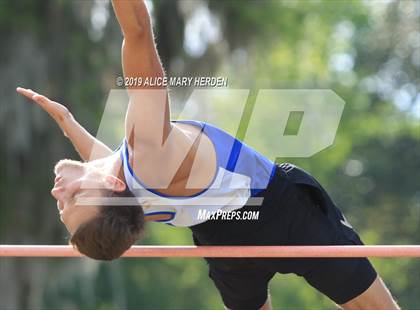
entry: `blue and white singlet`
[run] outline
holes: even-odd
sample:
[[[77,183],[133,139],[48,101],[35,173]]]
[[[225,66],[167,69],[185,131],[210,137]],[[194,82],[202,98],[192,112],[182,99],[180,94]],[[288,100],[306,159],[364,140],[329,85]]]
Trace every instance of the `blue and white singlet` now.
[[[267,187],[275,171],[275,164],[258,152],[219,128],[203,122],[190,120],[175,121],[199,127],[213,144],[216,154],[216,172],[212,182],[209,187],[192,196],[169,196],[146,187],[135,174],[130,164],[127,141],[125,139],[120,149],[124,169],[124,173],[127,185],[142,205],[145,215],[163,214],[170,215],[169,219],[161,222],[176,226],[192,226],[206,221],[206,219],[199,218],[199,209],[214,212],[220,209],[224,211],[231,211],[243,207],[251,197],[256,195]]]

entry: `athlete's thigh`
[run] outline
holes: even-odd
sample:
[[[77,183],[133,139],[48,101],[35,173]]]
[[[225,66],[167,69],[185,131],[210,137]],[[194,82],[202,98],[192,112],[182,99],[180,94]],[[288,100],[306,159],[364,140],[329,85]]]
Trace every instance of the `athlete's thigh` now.
[[[340,305],[344,310],[371,309],[386,310],[398,310],[399,308],[395,301],[393,299],[391,294],[380,277],[378,276],[372,284],[366,291],[354,298],[344,304]]]
[[[358,235],[345,220],[341,213],[324,191],[323,195],[323,199],[315,199],[318,189],[314,187],[303,185],[296,185],[296,206],[300,211],[296,213],[296,218],[290,228],[290,234],[289,243],[303,245],[363,245]],[[308,283],[338,304],[343,304],[365,292],[371,285],[378,275],[370,263],[366,258],[310,258],[308,259],[296,259],[296,263],[293,267],[293,272],[305,278]]]
[[[258,309],[266,303],[268,296],[268,284],[275,272],[266,271],[250,266],[246,268],[242,268],[243,265],[239,262],[242,259],[237,259],[238,265],[234,262],[230,260],[227,265],[220,261],[214,264],[214,260],[209,263],[209,276],[213,281],[221,296],[224,304],[228,309],[254,310]]]

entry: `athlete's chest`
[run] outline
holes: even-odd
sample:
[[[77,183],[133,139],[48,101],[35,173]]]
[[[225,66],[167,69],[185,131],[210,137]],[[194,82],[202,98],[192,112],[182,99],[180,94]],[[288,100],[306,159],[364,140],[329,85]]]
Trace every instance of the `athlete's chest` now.
[[[217,155],[213,144],[209,137],[201,131],[198,127],[187,124],[176,123],[177,128],[182,133],[173,137],[171,148],[164,153],[158,154],[147,154],[147,152],[131,152],[130,160],[133,170],[137,177],[146,188],[152,189],[164,195],[171,196],[192,196],[208,188],[217,172]]]

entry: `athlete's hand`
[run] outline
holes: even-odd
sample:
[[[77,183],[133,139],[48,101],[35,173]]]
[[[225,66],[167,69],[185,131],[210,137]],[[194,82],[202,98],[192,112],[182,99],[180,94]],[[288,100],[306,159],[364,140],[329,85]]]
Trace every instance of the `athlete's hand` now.
[[[53,118],[63,131],[65,134],[63,126],[65,121],[73,118],[72,114],[69,111],[65,106],[57,102],[51,100],[44,96],[37,93],[30,89],[27,89],[19,87],[16,90],[18,93],[32,100],[36,103]]]
[[[74,119],[72,115],[65,106],[31,90],[18,87],[16,90],[20,94],[32,100],[36,103],[54,119],[64,134],[71,142],[84,161],[88,161],[105,157],[110,155],[114,152],[103,143],[94,137]],[[95,147],[95,151],[93,151],[93,147]]]

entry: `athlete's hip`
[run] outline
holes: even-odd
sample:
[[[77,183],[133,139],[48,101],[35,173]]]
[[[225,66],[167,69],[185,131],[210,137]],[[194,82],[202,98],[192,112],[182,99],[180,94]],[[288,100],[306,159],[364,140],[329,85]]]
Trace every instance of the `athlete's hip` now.
[[[211,219],[203,223],[189,227],[192,231],[196,241],[202,244],[217,244],[221,245],[236,244],[252,244],[263,227],[276,220],[281,216],[278,209],[281,209],[291,192],[291,185],[288,179],[285,170],[278,166],[266,189],[262,190],[257,194],[249,199],[247,204],[235,211],[244,214],[253,214],[252,218],[243,216],[226,218],[219,217]]]

